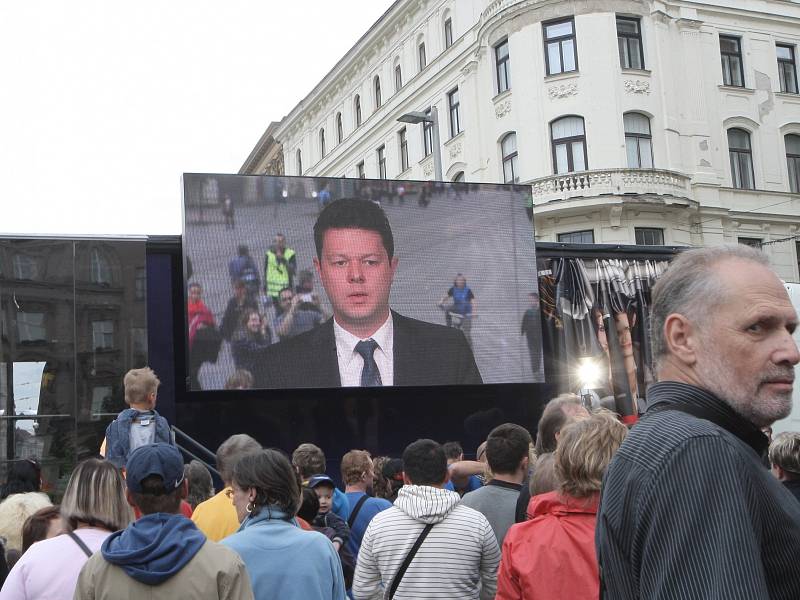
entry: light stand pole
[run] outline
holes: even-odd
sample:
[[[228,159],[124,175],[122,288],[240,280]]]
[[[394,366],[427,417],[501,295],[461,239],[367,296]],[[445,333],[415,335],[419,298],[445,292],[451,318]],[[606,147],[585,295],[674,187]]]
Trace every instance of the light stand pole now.
[[[431,141],[434,165],[434,175],[435,181],[443,181],[442,161],[439,126],[438,115],[438,110],[436,106],[430,106],[430,113],[417,111],[407,113],[396,119],[400,122],[415,124],[424,123],[431,123],[432,129]]]

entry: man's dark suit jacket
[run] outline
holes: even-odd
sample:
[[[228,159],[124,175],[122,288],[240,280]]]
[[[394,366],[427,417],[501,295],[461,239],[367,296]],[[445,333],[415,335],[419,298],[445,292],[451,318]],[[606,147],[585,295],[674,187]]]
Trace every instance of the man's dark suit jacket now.
[[[482,379],[471,350],[462,331],[409,318],[392,311],[394,335],[393,344],[393,381],[395,386],[413,386],[481,384]],[[256,381],[256,386],[264,388],[329,388],[341,386],[333,322],[332,318],[316,328],[269,347],[264,356],[263,381]]]

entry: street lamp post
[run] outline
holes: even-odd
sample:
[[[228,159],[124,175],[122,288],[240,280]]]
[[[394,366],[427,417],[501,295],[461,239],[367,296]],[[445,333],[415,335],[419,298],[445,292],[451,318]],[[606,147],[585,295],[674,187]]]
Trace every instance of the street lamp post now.
[[[436,106],[430,106],[430,115],[425,112],[415,111],[404,114],[396,120],[400,122],[413,124],[426,123],[431,123],[432,127],[432,139],[431,139],[434,164],[434,176],[436,181],[443,181],[442,162],[439,127],[438,116],[438,110]]]

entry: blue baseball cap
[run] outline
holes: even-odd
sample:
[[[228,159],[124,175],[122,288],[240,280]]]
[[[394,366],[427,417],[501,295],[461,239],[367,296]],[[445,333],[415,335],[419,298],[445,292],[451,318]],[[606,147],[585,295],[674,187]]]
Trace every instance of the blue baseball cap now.
[[[312,489],[320,485],[324,484],[334,488],[336,487],[334,481],[328,476],[324,474],[320,474],[312,476],[308,481],[307,486]]]
[[[184,465],[182,455],[176,447],[165,443],[156,443],[138,447],[129,455],[126,465],[126,485],[131,492],[142,493],[141,482],[150,475],[159,475],[164,483],[164,488],[167,493],[171,493],[181,485],[184,479]]]

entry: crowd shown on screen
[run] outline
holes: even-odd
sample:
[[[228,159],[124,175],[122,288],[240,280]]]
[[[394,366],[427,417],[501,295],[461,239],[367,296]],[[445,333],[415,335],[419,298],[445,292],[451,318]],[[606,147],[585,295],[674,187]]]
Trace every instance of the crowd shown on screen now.
[[[216,362],[223,344],[229,345],[233,363],[231,371],[225,382],[225,389],[246,389],[263,384],[263,354],[268,346],[306,332],[322,323],[330,316],[323,307],[314,283],[314,274],[310,268],[298,270],[298,255],[289,245],[284,234],[278,232],[264,254],[263,267],[260,271],[246,244],[239,244],[236,255],[227,263],[232,294],[222,312],[209,308],[203,297],[204,289],[199,281],[192,279],[188,286],[188,302],[187,306],[190,356],[189,374],[193,389],[203,389],[198,374],[203,362]]]

